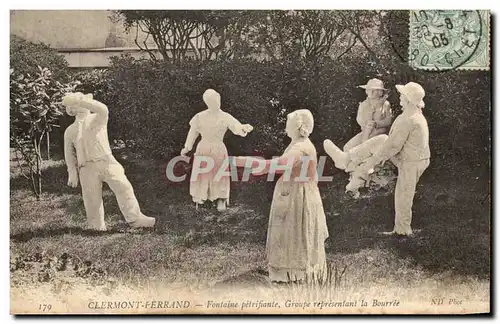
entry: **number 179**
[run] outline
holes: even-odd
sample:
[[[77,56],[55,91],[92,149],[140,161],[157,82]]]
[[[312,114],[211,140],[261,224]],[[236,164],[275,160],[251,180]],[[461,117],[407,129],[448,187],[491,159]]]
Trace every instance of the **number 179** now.
[[[39,310],[44,311],[42,312],[50,311],[52,307],[51,304],[40,304],[39,306]]]

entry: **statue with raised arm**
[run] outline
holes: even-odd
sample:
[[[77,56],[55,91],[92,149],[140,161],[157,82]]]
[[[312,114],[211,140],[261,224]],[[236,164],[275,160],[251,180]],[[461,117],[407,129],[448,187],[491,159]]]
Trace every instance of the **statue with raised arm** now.
[[[193,163],[193,170],[198,170],[202,169],[208,165],[209,172],[199,172],[195,178],[190,180],[190,193],[193,201],[197,204],[204,204],[206,200],[217,201],[217,209],[221,211],[225,210],[229,202],[230,194],[230,177],[226,175],[218,177],[217,174],[220,169],[225,167],[229,169],[228,156],[228,151],[223,141],[225,133],[229,130],[236,135],[244,137],[254,129],[250,124],[242,124],[230,114],[221,109],[221,98],[219,93],[212,89],[207,89],[203,95],[203,99],[208,109],[196,114],[189,122],[190,127],[184,147],[181,151],[181,155],[184,156],[193,149],[193,145],[200,135],[201,139],[197,146],[194,156]]]
[[[68,185],[72,187],[77,187],[79,181],[81,185],[88,226],[92,230],[106,231],[106,226],[104,216],[104,209],[102,197],[102,183],[106,182],[115,195],[120,209],[127,223],[134,228],[155,226],[155,218],[145,216],[141,211],[132,186],[125,174],[122,166],[113,156],[109,143],[107,130],[108,116],[108,109],[106,105],[94,99],[91,94],[69,93],[65,95],[62,102],[66,109],[67,114],[75,117],[75,122],[66,129],[64,136],[65,159],[69,176]]]

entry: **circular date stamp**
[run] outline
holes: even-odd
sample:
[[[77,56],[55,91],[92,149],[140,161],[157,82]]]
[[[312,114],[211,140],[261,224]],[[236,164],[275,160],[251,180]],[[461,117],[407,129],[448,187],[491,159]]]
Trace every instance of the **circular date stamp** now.
[[[489,12],[482,10],[410,10],[410,23],[409,62],[413,68],[426,70],[479,69],[489,69]]]

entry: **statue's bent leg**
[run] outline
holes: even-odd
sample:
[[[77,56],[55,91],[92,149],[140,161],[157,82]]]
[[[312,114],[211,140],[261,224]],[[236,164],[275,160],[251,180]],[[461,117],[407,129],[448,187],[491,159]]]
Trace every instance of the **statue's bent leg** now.
[[[117,163],[112,163],[107,168],[104,180],[115,194],[119,207],[127,223],[133,227],[153,227],[155,224],[155,218],[146,216],[141,212],[139,204],[135,196],[132,185],[127,178],[121,165]]]
[[[357,164],[358,164],[369,158],[381,149],[382,145],[388,140],[388,136],[384,134],[378,135],[369,139],[363,143],[355,147],[348,152],[351,160]]]
[[[355,147],[361,144],[362,142],[363,133],[359,133],[352,138],[344,145],[343,150],[344,152],[348,152],[349,151]]]
[[[94,164],[88,164],[80,169],[80,181],[82,189],[82,194],[86,213],[88,228],[93,230],[106,231],[106,226],[104,218],[104,210],[102,196],[102,182],[99,171]]]
[[[429,159],[416,162],[401,162],[398,168],[398,177],[395,190],[395,219],[394,232],[397,234],[408,235],[412,234],[411,224],[412,218],[412,207],[416,186],[420,177],[427,167],[429,163]]]
[[[364,186],[368,186],[369,180],[362,167],[363,163],[380,149],[387,139],[389,137],[386,135],[380,135],[374,137],[355,147],[348,152],[349,159],[349,163],[346,171],[351,172],[350,182],[346,187],[346,192],[352,192],[355,196],[359,196],[358,189]]]

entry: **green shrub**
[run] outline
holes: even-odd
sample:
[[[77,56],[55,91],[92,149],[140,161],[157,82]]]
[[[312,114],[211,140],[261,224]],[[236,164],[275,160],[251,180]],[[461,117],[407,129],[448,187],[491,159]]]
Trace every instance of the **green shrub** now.
[[[185,62],[176,65],[135,60],[128,56],[113,59],[112,67],[106,72],[92,72],[79,80],[87,80],[82,89],[94,89],[94,96],[108,105],[110,109],[110,120],[109,129],[111,138],[122,140],[143,156],[168,159],[176,155],[183,146],[189,127],[188,122],[193,115],[206,108],[201,96],[208,87],[217,90],[222,95],[222,108],[244,123],[251,123],[256,129],[246,138],[228,135],[225,140],[230,154],[262,154],[267,157],[278,154],[284,150],[288,141],[283,132],[286,114],[296,109],[306,108],[311,110],[315,117],[315,129],[311,137],[317,148],[319,154],[323,154],[322,141],[327,138],[342,145],[360,130],[355,120],[358,105],[367,95],[357,86],[374,77],[381,78],[391,91],[389,98],[396,114],[400,114],[399,97],[394,85],[412,81],[419,82],[427,92],[425,99],[426,105],[424,113],[429,121],[433,166],[452,167],[465,161],[471,166],[478,162],[488,161],[489,152],[490,116],[489,104],[490,96],[490,73],[485,71],[467,71],[431,72],[412,70],[406,63],[394,60],[375,63],[364,60],[345,58],[339,62],[330,61],[314,62],[258,62],[251,60],[213,61],[201,64],[197,62]]]
[[[34,43],[23,39],[15,35],[11,35],[10,44],[10,68],[19,74],[29,74],[34,75],[38,73],[38,66],[39,66],[49,69],[52,73],[54,79],[63,82],[69,81],[69,71],[68,64],[63,55],[59,54],[56,50],[43,43]]]
[[[24,75],[11,69],[10,90],[10,144],[16,153],[22,175],[31,181],[33,192],[38,200],[42,192],[42,144],[45,143],[47,158],[50,158],[50,136],[54,129],[58,129],[58,117],[63,115],[62,98],[65,93],[74,91],[74,84],[69,83],[64,84],[54,79],[50,69],[40,67],[38,73]],[[19,158],[22,158],[23,166]]]
[[[108,71],[105,69],[93,69],[91,70],[81,71],[73,74],[72,78],[79,83],[76,90],[83,93],[92,93],[96,100],[101,100],[108,101],[110,95],[109,91],[110,91],[108,79]]]

